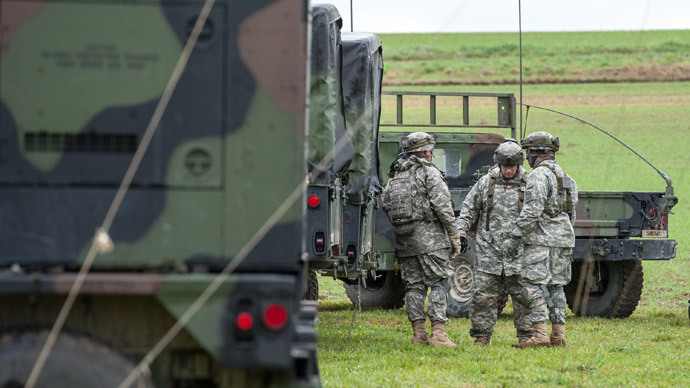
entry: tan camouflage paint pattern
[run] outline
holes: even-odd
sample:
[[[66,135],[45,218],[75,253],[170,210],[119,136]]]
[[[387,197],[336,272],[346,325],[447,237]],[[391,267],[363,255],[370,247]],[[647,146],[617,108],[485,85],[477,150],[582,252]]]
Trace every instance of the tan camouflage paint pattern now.
[[[262,9],[243,21],[238,29],[238,43],[240,56],[247,66],[257,83],[257,87],[266,91],[273,97],[280,110],[286,113],[302,114],[306,103],[304,98],[306,85],[302,77],[294,77],[294,69],[302,64],[306,74],[306,66],[302,52],[306,52],[306,42],[303,38],[305,32],[291,26],[304,25],[301,11],[292,0],[282,0]],[[269,41],[271,47],[265,47]],[[299,125],[303,131],[305,125]],[[282,66],[275,66],[278,62]]]

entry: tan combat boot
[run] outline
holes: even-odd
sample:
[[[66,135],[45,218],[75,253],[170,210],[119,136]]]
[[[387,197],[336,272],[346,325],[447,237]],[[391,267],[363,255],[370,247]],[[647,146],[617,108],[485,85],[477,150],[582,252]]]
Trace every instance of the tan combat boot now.
[[[550,338],[550,342],[551,346],[557,346],[566,347],[566,342],[564,338],[564,324],[552,324],[552,332]]]
[[[416,320],[418,321],[412,322],[412,324],[414,335],[411,342],[413,344],[429,344],[429,340],[425,325],[425,320]]]
[[[534,332],[533,336],[529,339],[523,342],[520,342],[512,345],[513,347],[523,349],[521,348],[536,347],[550,347],[551,343],[549,338],[547,335],[547,326],[546,322],[533,324]]]
[[[432,335],[429,341],[430,345],[438,346],[453,347],[458,346],[450,340],[447,336],[445,329],[445,323],[437,321],[432,321]]]
[[[529,340],[529,338],[522,337],[518,337],[518,339],[519,339],[517,343],[514,343],[510,346],[517,347],[518,347],[518,345],[522,344]]]

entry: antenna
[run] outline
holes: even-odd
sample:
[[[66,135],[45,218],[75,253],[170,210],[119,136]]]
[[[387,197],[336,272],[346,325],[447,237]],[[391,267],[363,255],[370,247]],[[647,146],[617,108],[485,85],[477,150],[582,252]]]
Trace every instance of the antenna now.
[[[353,0],[350,0],[350,16],[351,32],[353,32]]]
[[[519,81],[520,105],[520,138],[524,138],[523,127],[523,103],[522,99],[523,93],[523,77],[522,54],[521,17],[521,0],[518,1],[519,9],[519,69],[520,77]]]

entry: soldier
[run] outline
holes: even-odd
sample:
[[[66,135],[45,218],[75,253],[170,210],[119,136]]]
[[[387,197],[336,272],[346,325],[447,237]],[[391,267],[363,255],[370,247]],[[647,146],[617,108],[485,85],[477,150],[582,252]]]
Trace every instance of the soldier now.
[[[470,306],[470,318],[472,325],[470,332],[476,345],[489,345],[497,317],[497,300],[505,288],[512,297],[514,309],[514,323],[519,341],[523,342],[532,336],[532,326],[529,319],[529,312],[519,296],[522,289],[520,282],[520,262],[512,257],[502,254],[501,250],[509,234],[512,230],[522,207],[526,173],[522,166],[524,159],[522,150],[515,140],[510,139],[498,146],[494,154],[494,160],[497,164],[473,186],[463,203],[457,222],[463,243],[473,224],[477,223],[475,268],[472,300]]]
[[[566,301],[563,286],[570,282],[571,274],[571,263],[572,249],[575,244],[575,237],[572,223],[575,217],[574,208],[577,201],[577,185],[563,170],[555,160],[555,154],[559,149],[559,139],[552,137],[548,132],[534,132],[521,141],[522,149],[527,149],[527,159],[532,169],[527,179],[524,205],[505,247],[506,254],[516,255],[519,244],[524,244],[524,249],[519,256],[522,263],[523,298],[531,310],[530,317],[534,332],[533,336],[525,342],[512,345],[517,348],[548,346],[565,346],[564,332]],[[547,318],[552,322],[552,336],[547,336]]]
[[[401,266],[401,272],[406,291],[405,300],[408,316],[414,331],[412,343],[452,347],[457,346],[447,336],[445,329],[447,303],[448,279],[452,274],[449,254],[454,255],[460,252],[461,248],[460,236],[454,222],[454,214],[447,185],[441,172],[431,162],[435,139],[425,132],[416,132],[400,139],[400,145],[405,155],[394,162],[389,173],[390,178],[383,193],[383,208],[392,223],[396,240],[396,254]],[[426,316],[424,310],[427,288],[431,288],[428,304],[428,315],[433,329],[430,339],[425,326]]]

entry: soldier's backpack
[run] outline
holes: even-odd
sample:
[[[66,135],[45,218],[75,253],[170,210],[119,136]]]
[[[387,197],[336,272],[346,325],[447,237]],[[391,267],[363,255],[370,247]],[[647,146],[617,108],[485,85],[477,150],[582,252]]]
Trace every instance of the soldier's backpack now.
[[[573,180],[563,171],[558,169],[553,164],[543,164],[542,166],[548,167],[556,177],[558,186],[558,193],[560,205],[560,211],[550,216],[554,217],[562,212],[567,214],[573,223],[573,207],[572,192],[574,188]]]
[[[382,207],[394,228],[394,232],[396,236],[402,236],[411,234],[414,230],[416,226],[416,222],[425,219],[425,208],[428,208],[423,203],[419,203],[419,196],[416,191],[415,177],[417,169],[423,166],[415,166],[408,169],[402,170],[397,170],[384,189],[383,196]]]

